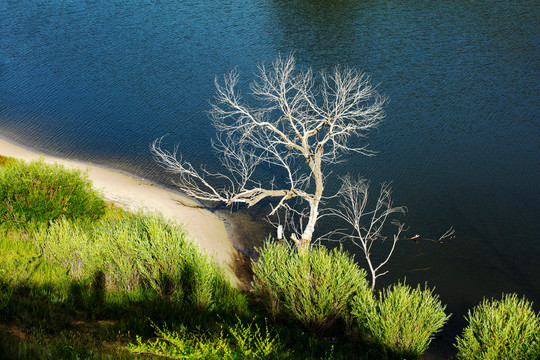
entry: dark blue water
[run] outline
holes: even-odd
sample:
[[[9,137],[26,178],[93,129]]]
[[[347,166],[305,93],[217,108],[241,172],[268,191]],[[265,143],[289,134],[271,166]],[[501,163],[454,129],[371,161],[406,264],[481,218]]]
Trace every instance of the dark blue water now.
[[[382,285],[406,276],[409,283],[429,282],[454,314],[441,343],[447,345],[463,324],[463,313],[484,297],[499,297],[502,292],[516,292],[540,304],[540,195],[539,38],[540,10],[534,0],[440,1],[239,0],[235,1],[119,0],[0,0],[0,134],[23,144],[53,154],[110,166],[162,183],[170,180],[153,162],[147,146],[154,139],[167,133],[170,146],[176,143],[186,159],[218,167],[208,145],[214,133],[206,113],[214,92],[213,78],[237,67],[247,83],[257,63],[294,51],[299,63],[318,70],[340,64],[365,69],[390,99],[385,123],[369,139],[371,149],[380,152],[373,159],[354,155],[346,165],[334,169],[336,173],[354,172],[377,182],[392,180],[396,204],[406,205],[410,211],[404,221],[411,226],[411,232],[435,237],[453,224],[458,236],[443,248],[433,243],[401,243],[389,267],[391,273],[380,281]]]

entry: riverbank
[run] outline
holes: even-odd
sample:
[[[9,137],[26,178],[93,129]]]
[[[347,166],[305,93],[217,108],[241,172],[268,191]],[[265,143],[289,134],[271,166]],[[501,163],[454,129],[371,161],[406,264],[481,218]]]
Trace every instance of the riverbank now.
[[[135,211],[142,210],[152,212],[158,212],[180,224],[184,224],[190,236],[198,242],[203,249],[214,255],[218,262],[233,267],[237,257],[223,220],[191,199],[174,192],[146,183],[131,176],[109,169],[86,163],[45,155],[23,147],[11,142],[7,139],[0,137],[0,154],[28,161],[36,160],[42,158],[45,163],[58,163],[70,168],[80,169],[88,172],[88,176],[92,182],[94,187],[101,192],[105,200],[129,211]]]

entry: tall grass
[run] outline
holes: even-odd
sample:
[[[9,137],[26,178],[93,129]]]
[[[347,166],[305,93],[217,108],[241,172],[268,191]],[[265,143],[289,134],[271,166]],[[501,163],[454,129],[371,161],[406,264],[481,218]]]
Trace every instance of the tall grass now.
[[[90,181],[85,174],[79,170],[68,169],[60,165],[47,165],[41,160],[28,163],[21,161],[7,161],[0,168],[0,221],[10,227],[19,228],[26,228],[29,224],[44,223],[63,217],[74,219],[87,219],[94,220],[102,216],[105,211],[105,203],[96,191],[92,189]]]
[[[171,223],[160,217],[138,214],[115,221],[107,222],[95,228],[93,234],[94,239],[103,260],[102,270],[107,274],[108,283],[111,287],[129,292],[140,286],[150,287],[162,295],[170,295],[175,298],[180,298],[182,294],[181,280],[184,264],[185,252],[190,251],[186,233],[182,228],[173,226]]]
[[[43,249],[44,256],[49,260],[65,267],[67,272],[75,279],[80,280],[89,279],[97,273],[103,273],[106,287],[111,290],[132,292],[139,288],[149,288],[154,290],[158,295],[195,306],[199,310],[209,310],[216,306],[233,306],[243,302],[237,291],[233,290],[225,273],[195,242],[189,239],[183,227],[174,224],[158,215],[147,215],[140,213],[125,215],[118,219],[107,219],[90,226],[84,223],[65,220],[55,222],[36,233],[35,240]]]
[[[506,294],[499,300],[486,300],[468,312],[467,320],[469,324],[464,330],[462,336],[457,338],[456,347],[458,351],[458,359],[481,359],[490,360],[501,359],[532,360],[540,358],[540,315],[533,312],[531,303],[524,298],[520,300],[516,294]]]
[[[64,273],[61,267],[43,262],[43,254],[41,249],[33,243],[32,235],[25,232],[0,227],[0,280],[7,288],[11,288],[25,286],[30,283],[40,285],[64,282],[66,278]]]
[[[33,235],[34,243],[41,248],[46,259],[66,269],[66,273],[72,278],[76,280],[82,280],[91,277],[100,267],[101,259],[99,250],[93,240],[91,235],[89,226],[80,222],[73,222],[63,218],[59,220],[51,223],[47,226],[41,226]]]
[[[407,285],[399,283],[382,290],[372,310],[367,313],[366,324],[372,335],[374,342],[380,345],[389,353],[403,357],[409,357],[416,358],[426,351],[436,332],[440,331],[449,318],[444,312],[445,308],[431,290],[426,288],[422,290],[419,286],[413,289]],[[353,313],[365,317],[365,308],[357,302]]]
[[[366,274],[364,270],[360,269],[349,255],[337,249],[330,251],[323,247],[312,247],[307,252],[299,254],[286,245],[268,241],[260,251],[260,256],[257,262],[253,264],[254,280],[254,290],[261,298],[274,319],[283,311],[297,320],[313,333],[322,334],[334,324],[336,320],[344,317],[348,314],[352,300],[356,296],[367,299],[373,296],[365,278]]]

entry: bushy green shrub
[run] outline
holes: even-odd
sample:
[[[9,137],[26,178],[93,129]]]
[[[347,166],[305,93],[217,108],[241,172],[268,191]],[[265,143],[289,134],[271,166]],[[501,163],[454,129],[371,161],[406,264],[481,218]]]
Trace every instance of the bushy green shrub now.
[[[462,336],[457,338],[456,348],[458,349],[458,359],[481,359],[485,360],[504,359],[528,359],[532,360],[540,358],[540,315],[534,312],[531,304],[524,298],[519,300],[516,294],[505,295],[499,300],[485,300],[469,312],[467,318],[469,324],[464,330]]]
[[[268,241],[260,251],[260,258],[253,264],[254,280],[253,284],[255,292],[263,299],[274,320],[282,310],[299,321],[310,331],[316,333],[322,333],[333,325],[335,321],[348,313],[352,299],[356,296],[370,300],[373,295],[365,278],[366,274],[364,270],[359,268],[349,255],[337,249],[330,251],[323,247],[312,247],[307,251],[299,254],[290,248],[286,243],[280,244]]]
[[[373,337],[374,342],[380,345],[387,351],[395,355],[410,357],[418,357],[427,349],[435,333],[439,331],[450,317],[444,313],[445,308],[431,290],[426,288],[422,290],[419,286],[414,289],[407,285],[398,283],[382,291],[372,310],[367,313],[366,324]],[[353,313],[365,313],[364,309],[360,307],[360,311],[356,309]]]
[[[0,221],[11,227],[24,228],[29,224],[38,223],[45,223],[63,217],[74,219],[86,219],[95,220],[105,213],[105,202],[91,186],[91,182],[81,170],[69,169],[57,164],[49,166],[42,161],[34,161],[27,163],[20,161],[12,161],[0,167]]]
[[[43,227],[35,236],[35,240],[43,249],[45,257],[67,267],[69,274],[78,280],[89,279],[98,271],[103,273],[108,288],[127,292],[131,292],[141,287],[153,289],[159,295],[182,301],[188,302],[201,310],[207,310],[214,306],[233,307],[242,305],[242,298],[231,286],[223,270],[189,238],[182,227],[174,224],[158,215],[146,215],[140,214],[125,214],[117,219],[106,219],[91,226],[66,220],[54,222],[47,228]]]

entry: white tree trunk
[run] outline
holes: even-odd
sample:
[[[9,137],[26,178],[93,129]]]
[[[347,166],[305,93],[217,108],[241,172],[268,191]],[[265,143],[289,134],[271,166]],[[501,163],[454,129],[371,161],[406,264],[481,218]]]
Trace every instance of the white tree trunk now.
[[[315,228],[315,226],[319,216],[319,207],[324,188],[323,178],[321,166],[322,162],[321,163],[323,148],[320,147],[314,157],[308,160],[308,164],[312,171],[315,181],[315,190],[314,195],[309,199],[310,211],[308,221],[304,230],[299,244],[297,244],[299,250],[303,251],[307,249],[311,242]]]
[[[306,227],[305,227],[301,238],[297,245],[299,251],[303,251],[308,249],[312,239],[319,213],[318,210],[320,199],[315,199],[310,205],[310,213],[308,221]]]

